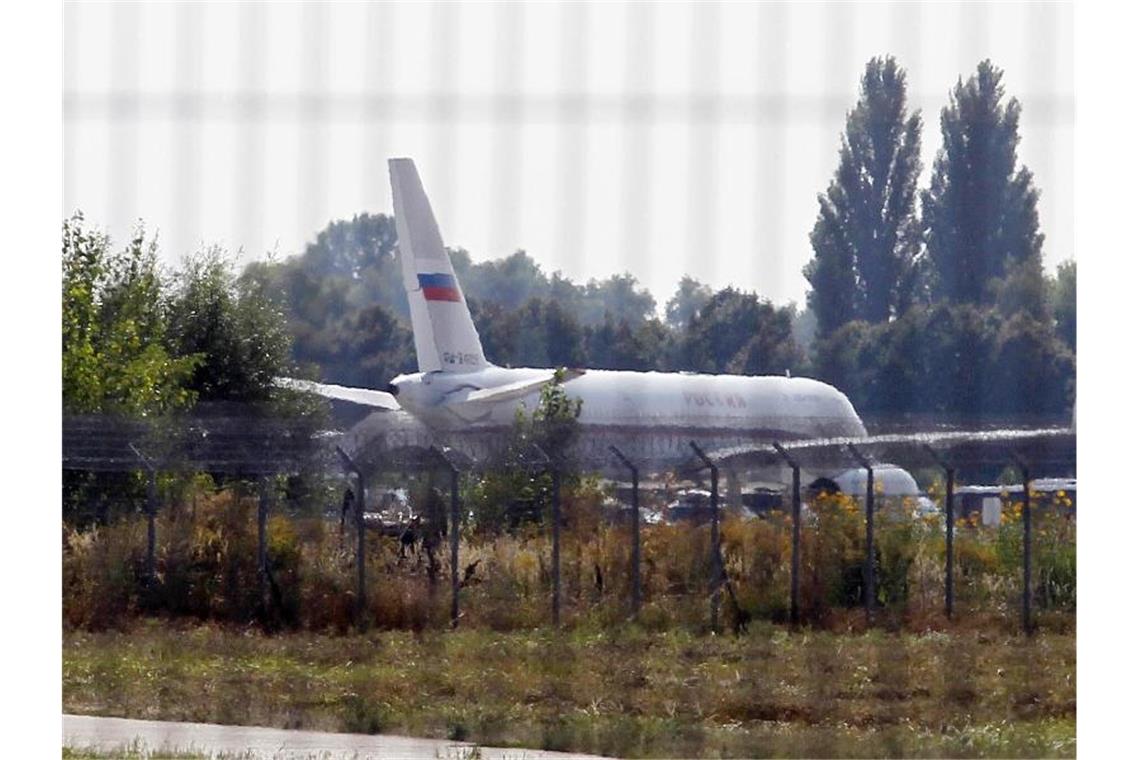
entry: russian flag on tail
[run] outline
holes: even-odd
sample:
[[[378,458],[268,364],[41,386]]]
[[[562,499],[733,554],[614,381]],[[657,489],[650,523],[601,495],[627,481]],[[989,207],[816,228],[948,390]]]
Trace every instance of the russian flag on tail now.
[[[461,298],[457,283],[453,275],[444,273],[419,273],[417,276],[420,287],[427,301],[436,301],[459,302]]]

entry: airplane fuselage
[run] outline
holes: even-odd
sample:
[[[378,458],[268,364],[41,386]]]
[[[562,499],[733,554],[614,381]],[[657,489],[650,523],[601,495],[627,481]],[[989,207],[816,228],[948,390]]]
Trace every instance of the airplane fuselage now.
[[[520,410],[535,410],[544,386],[556,376],[552,369],[498,367],[488,362],[463,292],[414,163],[410,159],[396,158],[389,160],[402,282],[407,297],[419,373],[398,376],[385,391],[288,381],[287,385],[309,389],[330,397],[384,409],[364,419],[345,435],[344,445],[355,450],[387,451],[443,444],[469,453],[474,461],[494,462],[494,449],[506,440]],[[617,446],[641,466],[660,468],[693,460],[692,441],[712,452],[717,448],[804,438],[864,437],[867,431],[847,398],[837,388],[806,378],[593,370],[569,370],[561,382],[567,396],[581,401],[575,452],[590,467],[615,460],[608,446]]]
[[[806,438],[865,436],[865,427],[845,395],[825,383],[806,378],[594,370],[584,370],[562,383],[568,398],[582,400],[579,422],[582,427],[581,447],[602,449],[611,444],[635,449],[644,458],[665,463],[690,457],[689,439],[710,447]],[[392,382],[399,405],[442,439],[468,438],[509,430],[521,405],[527,411],[537,408],[540,388],[497,402],[464,400],[471,392],[517,385],[551,376],[548,369],[489,367],[470,373],[418,373],[399,376]]]

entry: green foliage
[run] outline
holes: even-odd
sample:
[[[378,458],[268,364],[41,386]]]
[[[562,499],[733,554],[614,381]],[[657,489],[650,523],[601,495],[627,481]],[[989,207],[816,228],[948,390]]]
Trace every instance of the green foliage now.
[[[566,458],[580,435],[578,419],[581,412],[582,399],[570,398],[562,385],[566,377],[565,369],[558,369],[552,379],[542,387],[537,406],[528,414],[521,404],[518,408],[502,467],[496,471],[483,475],[468,489],[464,502],[470,505],[478,529],[487,532],[496,532],[519,523],[519,510],[525,508],[531,515],[548,502],[553,492],[553,480],[548,468],[539,466],[535,446],[562,471],[561,495],[564,500],[573,500],[584,482],[579,473],[565,466]]]
[[[400,372],[414,371],[415,360],[407,306],[396,251],[395,224],[388,215],[363,214],[330,223],[300,256],[281,262],[257,262],[246,267],[242,280],[254,282],[284,310],[294,340],[292,357],[299,365],[313,367],[325,380],[352,385],[378,387]],[[453,266],[462,284],[489,359],[505,366],[579,366],[587,363],[584,330],[601,326],[608,320],[615,324],[627,323],[638,338],[612,361],[648,365],[653,351],[637,344],[653,338],[653,329],[641,329],[652,317],[656,303],[629,273],[577,286],[557,273],[548,277],[531,257],[521,250],[503,259],[474,263],[466,250],[450,250]]]
[[[682,277],[675,293],[666,306],[666,319],[668,326],[676,330],[684,329],[689,323],[711,299],[713,295],[712,288],[687,275]]]
[[[655,633],[635,624],[569,634],[540,628],[503,633],[468,626],[465,619],[457,631],[416,633],[396,631],[334,637],[313,633],[274,635],[208,625],[152,625],[126,633],[65,633],[62,671],[63,711],[236,725],[285,725],[304,730],[371,730],[432,737],[460,736],[483,745],[519,747],[499,754],[512,757],[534,756],[522,747],[557,747],[574,752],[620,757],[1070,757],[1076,753],[1076,649],[1074,637],[1043,632],[1029,638],[964,629],[910,634],[796,631],[758,624],[744,636],[698,636],[674,629]],[[447,747],[440,757],[473,760],[479,749]]]
[[[275,394],[274,378],[290,374],[290,338],[281,313],[255,281],[236,278],[232,262],[220,248],[209,248],[187,259],[177,277],[170,304],[171,322],[170,343],[179,355],[196,355],[202,357],[189,380],[189,386],[202,401],[266,402]]]
[[[803,366],[803,357],[792,335],[793,307],[776,308],[768,301],[762,301],[753,293],[745,293],[732,288],[727,288],[716,293],[690,321],[679,343],[680,354],[674,366],[678,369],[712,373],[731,372],[754,374],[782,374],[787,370],[797,371]]]
[[[159,268],[156,242],[147,240],[142,226],[122,251],[113,251],[108,237],[87,227],[79,214],[63,222],[63,298],[62,303],[63,405],[64,413],[156,418],[160,424],[174,414],[204,411],[204,405],[219,401],[254,416],[267,413],[302,423],[298,431],[316,429],[325,407],[316,398],[275,388],[274,378],[294,374],[289,355],[291,339],[281,313],[256,280],[235,278],[231,263],[222,251],[210,248],[187,259],[182,270],[172,274]],[[105,520],[110,508],[142,504],[143,481],[139,473],[88,473],[69,470],[64,473],[64,510],[70,519],[80,521],[96,515]],[[179,445],[173,436],[161,436],[176,451]]]
[[[273,506],[267,532],[271,581],[268,609],[263,611],[258,593],[256,496],[250,487],[231,484],[217,491],[208,477],[174,488],[158,519],[157,586],[147,589],[145,570],[146,521],[134,514],[88,530],[66,529],[63,550],[63,613],[68,627],[95,630],[128,625],[144,613],[240,623],[256,619],[278,627],[346,631],[354,626],[354,529],[340,530],[336,521],[288,514]],[[544,625],[549,619],[551,537],[549,521],[539,519],[548,507],[551,480],[521,467],[471,479],[462,504],[475,515],[460,544],[463,626],[513,630]],[[563,473],[562,575],[565,621],[579,632],[616,631],[628,613],[629,526],[607,520],[604,489],[596,479]],[[911,499],[876,498],[875,557],[878,601],[885,609],[881,622],[921,631],[948,625],[941,613],[945,541],[942,515],[914,517]],[[825,493],[806,502],[801,533],[801,612],[807,624],[839,631],[860,621],[865,507],[861,498]],[[1017,626],[1022,559],[1020,500],[1005,500],[1000,527],[980,527],[977,516],[960,519],[955,534],[955,571],[960,625]],[[710,551],[708,527],[682,523],[642,525],[643,623],[653,629],[702,631],[707,624]],[[756,621],[787,622],[792,537],[790,516],[776,510],[761,518],[746,518],[728,511],[722,524],[721,549],[731,595],[725,592],[726,621],[735,606]],[[368,531],[368,625],[415,630],[446,627],[446,594],[440,594],[422,560],[399,562],[399,541]],[[1071,498],[1060,492],[1050,501],[1037,494],[1033,500],[1033,589],[1042,627],[1067,629],[1076,606],[1075,519]],[[538,506],[539,521],[507,529],[506,506],[525,497]],[[442,506],[426,478],[414,492],[418,511],[429,514]],[[547,409],[567,423],[576,406],[551,389]],[[438,568],[446,578],[448,557],[442,551]]]
[[[577,298],[576,311],[582,324],[589,326],[598,324],[607,317],[619,322],[623,321],[634,324],[646,321],[654,316],[656,303],[651,294],[645,289],[639,287],[637,279],[628,273],[614,275],[604,280],[590,280]]]
[[[484,303],[493,302],[507,312],[524,309],[533,301],[558,303],[580,326],[589,327],[601,324],[607,317],[616,322],[624,320],[634,325],[653,317],[656,304],[650,293],[639,285],[635,277],[628,273],[615,275],[603,280],[592,279],[584,285],[577,285],[557,272],[548,277],[531,257],[523,251],[518,251],[507,258],[470,265],[466,252],[462,252],[465,259],[463,267],[453,254],[453,264],[468,299]]]
[[[916,308],[891,323],[874,326],[861,322],[851,322],[817,345],[816,367],[820,378],[847,392],[856,408],[879,412],[901,412],[924,410],[961,415],[1026,413],[1058,415],[1070,408],[1074,395],[1075,357],[1046,324],[1034,320],[1022,311],[1007,320],[995,309],[980,309],[969,305],[949,306],[944,304],[927,309]]]
[[[1058,335],[1072,351],[1076,351],[1077,325],[1077,289],[1076,284],[1077,270],[1076,261],[1068,260],[1058,265],[1056,277],[1050,281],[1049,299],[1050,309],[1056,323]]]
[[[350,220],[336,220],[323,229],[301,255],[282,262],[258,262],[248,265],[241,276],[242,285],[271,299],[284,315],[292,340],[291,352],[292,360],[328,381],[366,387],[379,387],[397,374],[415,369],[415,360],[411,332],[406,323],[408,311],[399,265],[395,256],[396,236],[394,220],[386,215],[359,214]],[[469,259],[464,252],[452,253],[458,271]]]
[[[602,324],[585,330],[585,350],[590,368],[621,370],[646,371],[656,369],[663,355],[668,355],[672,335],[660,321],[654,319],[631,323],[627,320],[615,321],[607,311]]]
[[[186,259],[182,269],[170,276],[158,267],[156,242],[147,242],[142,227],[122,252],[111,252],[109,238],[87,228],[80,214],[63,223],[63,410],[69,413],[99,412],[149,416],[187,409],[197,402],[222,401],[254,403],[279,402],[289,396],[275,389],[274,378],[292,373],[290,350],[291,338],[279,309],[265,291],[264,283],[254,278],[236,278],[231,260],[218,248],[206,249]]]
[[[66,413],[114,413],[150,416],[190,405],[196,397],[187,380],[203,360],[197,353],[170,351],[166,345],[172,317],[168,312],[154,241],[147,243],[141,226],[125,249],[113,253],[108,236],[88,228],[80,213],[63,222],[63,261],[62,336],[63,408]]]
[[[846,392],[858,409],[881,412],[949,412],[957,414],[1060,414],[1071,405],[1075,380],[1075,266],[1061,270],[1052,284],[1043,277],[1036,205],[1038,194],[1028,170],[1016,164],[1020,106],[1015,98],[1003,103],[1002,73],[987,60],[979,64],[976,74],[956,87],[941,120],[943,144],[936,157],[930,189],[922,194],[923,257],[915,260],[919,242],[913,206],[914,182],[917,175],[917,114],[905,119],[904,77],[890,58],[869,62],[859,103],[850,113],[835,181],[820,200],[821,212],[811,239],[817,254],[804,272],[813,286],[808,301],[818,319],[818,339],[812,349],[814,374]],[[926,306],[924,292],[929,285],[935,304]]]
[[[985,59],[965,84],[960,80],[952,92],[951,103],[943,109],[941,119],[943,143],[936,156],[930,190],[923,192],[923,225],[935,296],[956,303],[991,304],[1003,289],[993,283],[1006,279],[1014,268],[1021,267],[1014,292],[1019,298],[1018,307],[1034,315],[1042,314],[1042,287],[1026,280],[1041,279],[1041,250],[1044,236],[1038,231],[1037,191],[1030,170],[1017,164],[1016,150],[1021,106],[1015,97],[1003,103],[1002,71]],[[1016,309],[1009,302],[1003,306],[1007,314]]]
[[[455,266],[456,273],[462,284],[465,296],[481,302],[493,301],[509,312],[520,308],[535,297],[541,299],[550,295],[551,283],[538,264],[522,250],[504,258],[471,265],[467,256],[468,265],[462,268]],[[453,256],[453,265],[457,262]]]
[[[517,419],[521,422],[520,434],[524,441],[539,445],[548,455],[556,459],[564,457],[573,447],[580,433],[577,420],[581,413],[582,399],[568,397],[563,385],[566,378],[566,369],[560,368],[555,373],[553,378],[541,388],[538,405],[528,420],[521,411]]]
[[[848,115],[840,151],[840,164],[826,193],[819,196],[820,211],[811,238],[815,256],[803,270],[812,287],[807,301],[818,318],[819,335],[824,338],[846,323],[859,318],[874,325],[904,311],[914,296],[919,241],[913,213],[919,171],[921,122],[917,113],[907,114],[905,73],[890,56],[869,60],[863,74],[859,101]]]
[[[1026,413],[1049,410],[1062,411],[1071,407],[1075,391],[1075,358],[1046,323],[1034,320],[1024,313],[1020,313],[1004,323],[997,335],[993,358],[993,375],[989,390],[989,403],[991,408]]]

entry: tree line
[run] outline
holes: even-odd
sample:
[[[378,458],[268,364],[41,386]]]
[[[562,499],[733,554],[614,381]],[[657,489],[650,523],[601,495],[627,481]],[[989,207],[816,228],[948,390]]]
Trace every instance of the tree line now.
[[[804,312],[731,287],[717,291],[690,277],[683,278],[660,316],[654,299],[629,272],[578,285],[557,272],[548,275],[524,250],[502,259],[476,263],[462,248],[450,252],[490,361],[507,366],[577,366],[611,369],[811,375],[842,388],[860,409],[880,413],[1064,414],[1074,394],[1076,337],[1075,262],[1065,262],[1052,277],[1044,273],[1034,177],[1017,159],[1020,102],[1005,97],[1001,72],[987,59],[966,82],[958,81],[941,115],[942,147],[937,151],[928,188],[920,188],[921,115],[907,107],[905,71],[890,56],[869,60],[861,79],[860,97],[846,117],[835,175],[819,199],[819,213],[810,237],[814,255],[803,271],[810,287]],[[394,219],[384,214],[363,214],[329,224],[299,257],[249,265],[242,277],[277,295],[294,337],[293,359],[331,382],[376,386],[416,366],[397,257]]]
[[[858,407],[874,411],[985,414],[1062,413],[1072,405],[1075,388],[1076,314],[1076,266],[1066,261],[1052,279],[1044,273],[1037,204],[1039,193],[1029,169],[1017,162],[1021,103],[1005,96],[1001,71],[986,59],[965,82],[959,80],[940,116],[942,143],[935,157],[929,187],[919,191],[921,115],[906,108],[906,74],[892,57],[871,59],[865,67],[858,101],[847,117],[834,178],[819,199],[819,212],[811,237],[814,256],[803,271],[811,286],[807,301],[818,322],[812,364],[815,375],[846,390]]]
[[[558,272],[548,275],[524,250],[502,259],[475,263],[466,250],[449,251],[489,361],[505,366],[561,366],[612,369],[717,372],[763,374],[807,371],[806,354],[792,332],[801,315],[793,305],[779,307],[753,293],[727,288],[717,292],[691,278],[684,278],[660,318],[655,298],[629,273],[577,285]],[[293,359],[330,382],[378,387],[400,372],[414,372],[416,367],[406,298],[399,271],[394,219],[386,214],[363,214],[331,223],[301,255],[281,262],[258,262],[248,265],[242,278],[256,283],[259,291],[276,294],[294,337]]]
[[[114,432],[117,418],[155,419],[188,414],[256,419],[285,417],[313,432],[325,424],[324,406],[312,397],[276,387],[275,379],[297,369],[291,355],[293,338],[277,302],[239,274],[232,258],[219,248],[206,248],[187,258],[178,270],[160,266],[157,242],[140,226],[125,245],[118,247],[78,213],[62,223],[62,409],[65,416],[100,416],[104,434]],[[141,472],[102,472],[65,469],[63,472],[63,513],[71,519],[105,519],[109,509],[144,503],[147,483]]]
[[[687,276],[662,308],[629,272],[580,285],[555,272],[548,275],[524,250],[498,260],[477,262],[462,248],[449,251],[489,359],[503,366],[566,366],[611,369],[810,375],[831,383],[847,393],[859,410],[890,413],[1063,414],[1071,407],[1075,386],[1076,263],[1066,261],[1052,277],[1044,273],[1034,177],[1016,158],[1020,103],[1004,95],[1001,72],[988,61],[954,87],[941,114],[942,139],[927,188],[919,188],[921,115],[906,107],[906,74],[892,57],[867,62],[858,99],[846,118],[835,175],[823,194],[810,239],[814,255],[803,271],[810,286],[803,311],[733,287],[718,290]],[[396,374],[415,370],[414,348],[396,252],[398,241],[392,216],[366,213],[331,223],[296,257],[250,263],[241,272],[219,248],[204,249],[170,272],[157,265],[157,244],[141,228],[121,251],[77,214],[63,224],[63,362],[65,411],[155,414],[209,401],[296,405],[272,385],[275,376],[298,374],[340,384],[381,387]]]
[[[177,271],[160,266],[156,238],[148,238],[141,224],[123,248],[116,248],[106,234],[90,226],[79,212],[63,223],[62,334],[63,411],[70,414],[102,414],[143,417],[174,413],[212,402],[280,412],[298,403],[298,396],[276,387],[274,380],[296,368],[291,356],[293,337],[276,299],[261,291],[254,280],[239,276],[233,259],[218,247],[206,248],[185,259]]]

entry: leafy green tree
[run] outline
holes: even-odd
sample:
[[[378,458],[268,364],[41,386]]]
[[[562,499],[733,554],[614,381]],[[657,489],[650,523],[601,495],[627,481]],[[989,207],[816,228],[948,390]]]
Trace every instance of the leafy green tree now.
[[[369,387],[381,387],[398,374],[415,371],[413,334],[385,307],[377,305],[358,309],[337,327],[334,343],[337,352],[331,361],[344,368],[336,375],[345,378],[344,383]]]
[[[65,414],[100,414],[169,419],[173,412],[202,411],[202,401],[255,402],[248,408],[256,413],[260,407],[315,427],[320,419],[317,401],[275,388],[273,380],[289,371],[289,337],[282,317],[253,281],[236,283],[230,263],[216,249],[192,258],[177,276],[167,274],[157,265],[157,245],[147,241],[142,227],[122,251],[112,252],[107,236],[89,229],[78,214],[63,223],[63,406]],[[86,473],[70,470],[64,473],[64,506],[70,520],[84,513],[75,511],[83,504],[91,514],[104,514],[108,504],[141,503],[145,482],[139,473]],[[178,429],[161,428],[160,443],[169,443],[176,453]]]
[[[685,274],[681,280],[673,296],[666,304],[666,322],[672,329],[683,330],[688,324],[712,298],[713,292],[709,286]]]
[[[547,360],[542,366],[559,366],[582,367],[585,360],[582,329],[575,315],[561,306],[558,302],[551,298],[543,302],[539,313],[542,336],[544,340]],[[529,304],[535,304],[533,299]]]
[[[387,269],[395,264],[394,253],[397,243],[396,225],[393,218],[384,214],[364,214],[354,215],[351,220],[335,220],[317,234],[315,241],[307,245],[302,257],[304,269],[312,273],[327,275],[337,275],[357,279],[372,271]]]
[[[903,312],[911,302],[916,284],[916,263],[920,242],[914,215],[916,184],[920,169],[920,116],[906,111],[906,74],[890,56],[870,59],[863,74],[859,99],[848,115],[840,150],[840,163],[826,193],[819,196],[820,211],[810,238],[815,255],[803,271],[812,288],[807,299],[817,317],[819,333],[824,337],[854,318],[877,324]]]
[[[577,315],[580,323],[586,326],[600,324],[608,314],[616,321],[635,325],[654,316],[656,305],[655,300],[648,290],[639,287],[637,279],[627,272],[601,280],[590,280],[585,287],[584,298]]]
[[[1075,379],[1075,358],[1048,323],[1035,319],[1024,311],[1003,321],[995,337],[992,361],[992,379],[987,388],[987,405],[990,410],[1013,414],[1061,413],[1071,408]]]
[[[471,265],[462,272],[456,267],[457,276],[461,279],[465,296],[482,301],[495,301],[509,310],[518,309],[534,298],[546,298],[550,292],[550,282],[537,263],[524,251],[520,250],[505,258]]]
[[[733,374],[756,375],[799,374],[805,363],[804,355],[792,334],[793,313],[790,308],[775,309],[770,302],[765,301],[760,304],[761,317],[752,336],[729,362],[726,369]]]
[[[921,319],[917,327],[922,339],[920,352],[913,358],[922,370],[921,386],[922,392],[912,411],[946,413],[967,417],[980,415],[986,408],[986,388],[992,384],[994,344],[1002,320],[996,312],[969,304],[950,304],[943,302],[917,312]]]
[[[1023,312],[1030,315],[1033,319],[1052,324],[1052,318],[1049,312],[1050,283],[1044,275],[1040,260],[1025,261],[1010,263],[1003,278],[990,280],[987,290],[987,299],[995,305],[1000,313],[1007,317]]]
[[[509,311],[496,301],[484,301],[469,297],[468,302],[474,325],[480,337],[486,358],[491,362],[503,366],[518,366],[516,362],[515,345],[519,335],[520,311]]]
[[[584,293],[584,288],[564,276],[559,270],[551,274],[549,293],[550,297],[568,306],[576,309],[582,300]]]
[[[900,318],[876,326],[854,320],[821,341],[816,367],[819,378],[843,390],[860,412],[892,414],[935,413],[960,419],[965,424],[975,424],[978,416],[1064,415],[1072,405],[1075,373],[1073,354],[1054,334],[1051,326],[1022,311],[1008,318],[995,307],[940,303],[927,308],[915,306]]]
[[[1051,311],[1056,324],[1058,335],[1071,351],[1076,352],[1077,297],[1076,288],[1077,269],[1075,260],[1068,260],[1058,265],[1056,277],[1051,281],[1049,297]]]
[[[1039,231],[1037,205],[1038,195],[1031,172],[1017,161],[1018,130],[1021,107],[1016,97],[1003,103],[1002,71],[985,59],[965,84],[960,79],[941,115],[942,146],[936,155],[930,189],[922,194],[922,220],[935,297],[955,303],[994,304],[1004,292],[1003,312],[1015,311],[1009,297],[1024,299],[1020,306],[1034,316],[1042,314],[1043,288],[1031,281],[1042,279],[1041,256],[1043,236]],[[1013,273],[1017,281],[1012,291],[1000,283]]]
[[[581,485],[581,477],[573,467],[572,450],[580,435],[581,399],[571,399],[564,390],[565,369],[558,369],[551,381],[542,387],[536,407],[528,413],[520,403],[506,449],[506,456],[502,467],[481,477],[464,499],[471,506],[478,529],[497,533],[510,522],[512,508],[527,504],[532,508],[549,503],[553,490],[553,479],[548,469],[537,465],[536,445],[562,472],[562,495],[568,502]]]
[[[795,312],[792,323],[792,330],[795,341],[805,356],[813,354],[818,325],[817,320],[811,308],[797,309],[793,302],[792,307]]]
[[[853,320],[845,323],[826,336],[821,335],[816,339],[812,367],[812,372],[815,377],[836,387],[847,395],[856,409],[866,410],[869,395],[866,391],[866,362],[863,357],[870,341],[872,326],[862,320]]]
[[[733,371],[784,374],[785,370],[797,370],[802,363],[802,357],[793,337],[791,328],[793,315],[791,307],[776,308],[768,301],[762,301],[753,293],[744,293],[733,288],[726,288],[714,294],[701,311],[691,319],[678,344],[679,352],[674,368],[699,372],[720,373]]]
[[[385,307],[378,305],[352,310],[342,320],[310,332],[302,325],[295,335],[296,342],[304,342],[306,359],[318,368],[315,372],[336,383],[367,387],[381,387],[399,373],[415,371],[415,359],[411,332]]]
[[[63,377],[63,408],[66,413],[108,413],[150,416],[190,405],[196,396],[186,382],[204,358],[195,352],[172,352],[167,349],[168,317],[154,240],[148,243],[141,226],[124,250],[112,253],[108,236],[88,228],[82,215],[78,213],[63,223],[62,371]]]
[[[524,439],[537,445],[549,456],[556,460],[564,460],[568,458],[580,435],[579,419],[582,408],[582,400],[570,397],[563,387],[566,377],[565,368],[558,368],[552,379],[541,388],[538,404],[529,419],[521,411],[518,420],[521,424],[521,434]]]
[[[669,337],[663,325],[656,319],[631,323],[625,320],[617,321],[607,312],[601,325],[585,328],[586,365],[591,368],[604,369],[644,371],[655,369]]]
[[[187,259],[177,277],[170,305],[171,322],[170,343],[178,355],[199,355],[201,360],[194,369],[187,385],[201,401],[269,402],[276,394],[275,378],[292,373],[291,340],[284,317],[277,305],[256,281],[236,278],[232,261],[220,248],[206,249]]]
[[[504,319],[502,310],[481,307],[476,325],[491,328],[488,333],[480,333],[486,355],[490,361],[506,366],[550,367],[555,366],[583,367],[585,359],[583,332],[574,314],[552,298],[541,299],[536,297],[530,299],[518,310],[508,313]]]
[[[331,382],[374,385],[415,366],[407,322],[408,308],[396,252],[397,237],[393,218],[383,214],[358,214],[350,220],[333,220],[300,255],[283,261],[254,262],[246,267],[241,278],[243,285],[255,289],[274,301],[287,318],[288,329],[293,338],[292,358],[299,366],[317,366],[320,377]],[[452,253],[460,266],[469,261],[464,252]]]

